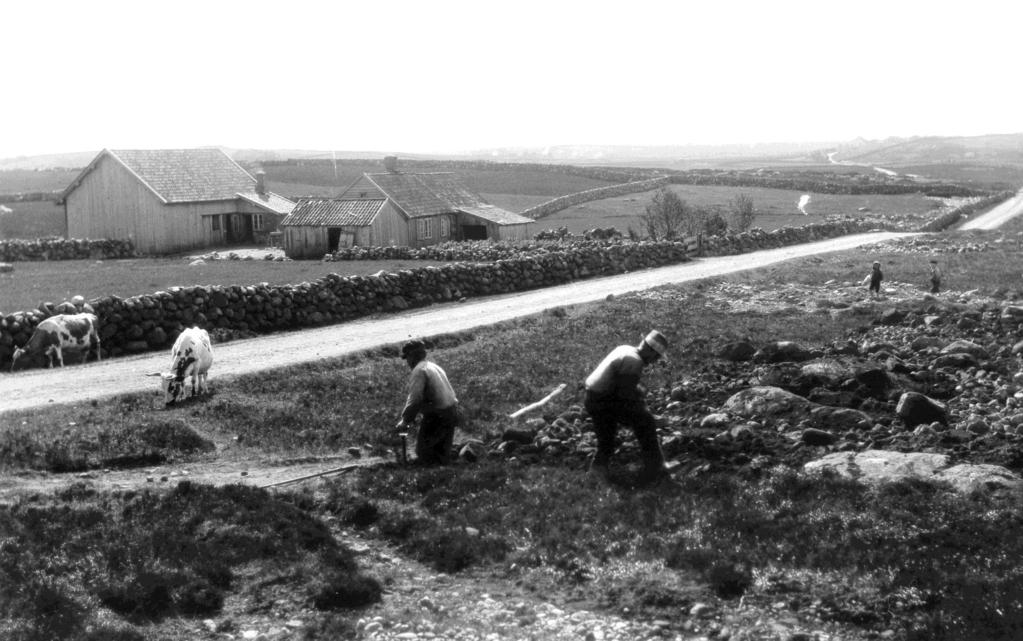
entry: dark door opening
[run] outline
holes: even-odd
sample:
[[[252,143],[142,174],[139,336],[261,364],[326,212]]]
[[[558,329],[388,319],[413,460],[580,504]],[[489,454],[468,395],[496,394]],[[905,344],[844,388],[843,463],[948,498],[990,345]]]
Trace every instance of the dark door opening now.
[[[461,225],[461,231],[463,240],[487,240],[487,230],[485,225]]]

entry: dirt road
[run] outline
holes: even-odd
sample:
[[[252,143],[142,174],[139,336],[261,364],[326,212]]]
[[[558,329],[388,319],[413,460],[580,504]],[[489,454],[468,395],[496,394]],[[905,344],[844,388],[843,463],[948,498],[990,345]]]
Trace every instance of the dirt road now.
[[[401,341],[411,336],[428,337],[435,334],[462,331],[540,312],[546,309],[601,300],[611,294],[618,295],[666,284],[690,281],[764,266],[793,258],[841,250],[906,235],[886,232],[857,235],[741,255],[705,258],[678,265],[582,281],[544,289],[470,300],[464,303],[447,303],[401,313],[373,316],[333,326],[275,334],[215,345],[215,362],[209,378],[214,381],[236,375],[264,371],[304,362],[340,356]],[[51,370],[33,370],[0,376],[0,412],[28,409],[54,403],[75,403],[123,393],[157,390],[159,379],[144,375],[165,369],[169,363],[170,350]]]
[[[991,230],[997,228],[1010,219],[1020,214],[1023,209],[1023,188],[1015,196],[997,206],[989,212],[964,223],[959,229],[968,230],[972,229],[983,230]]]

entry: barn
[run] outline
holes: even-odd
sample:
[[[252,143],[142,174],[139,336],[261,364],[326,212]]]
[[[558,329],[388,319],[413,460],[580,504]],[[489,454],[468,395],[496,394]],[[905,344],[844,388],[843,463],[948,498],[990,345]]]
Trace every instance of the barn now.
[[[254,177],[218,148],[196,149],[128,150],[102,150],[64,191],[59,202],[64,203],[68,237],[80,238],[132,240],[137,251],[144,254],[164,254],[200,248],[250,244],[267,245],[270,233],[277,230],[280,222],[294,207],[294,202],[267,190],[261,171]]]
[[[518,240],[531,238],[534,220],[494,206],[466,187],[453,172],[405,173],[397,171],[395,157],[387,157],[385,161],[386,173],[366,173],[334,199],[306,199],[299,202],[291,214],[281,222],[285,252],[290,258],[319,257],[341,246],[400,246],[421,247],[453,240]]]

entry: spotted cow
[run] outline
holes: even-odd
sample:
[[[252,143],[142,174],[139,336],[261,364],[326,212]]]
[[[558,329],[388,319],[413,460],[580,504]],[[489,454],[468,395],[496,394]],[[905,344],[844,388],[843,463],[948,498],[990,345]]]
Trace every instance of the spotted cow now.
[[[48,317],[39,323],[29,340],[23,347],[15,349],[12,358],[12,372],[20,359],[26,356],[30,358],[44,354],[48,360],[48,366],[52,368],[55,354],[61,367],[64,367],[63,350],[84,351],[83,362],[87,360],[89,351],[95,350],[97,362],[101,360],[100,340],[97,329],[98,323],[97,315],[91,313],[79,313],[75,314],[61,314]]]
[[[193,327],[185,330],[179,335],[172,349],[172,357],[171,370],[161,374],[165,403],[169,405],[184,397],[185,377],[191,377],[191,396],[208,392],[207,375],[213,361],[213,354],[208,332],[198,327]]]

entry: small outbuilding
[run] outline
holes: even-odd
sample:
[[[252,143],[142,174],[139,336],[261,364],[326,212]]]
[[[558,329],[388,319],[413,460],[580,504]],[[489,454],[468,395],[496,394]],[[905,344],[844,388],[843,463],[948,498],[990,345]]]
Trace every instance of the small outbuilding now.
[[[489,204],[478,194],[470,190],[453,172],[411,173],[398,172],[394,156],[385,159],[386,173],[366,173],[334,199],[303,199],[281,223],[285,253],[291,258],[318,257],[342,247],[358,246],[398,246],[421,247],[453,240],[518,240],[532,238],[534,220]]]
[[[295,202],[267,190],[262,172],[253,177],[219,148],[195,149],[125,150],[102,150],[65,190],[59,200],[64,204],[69,238],[82,238],[131,240],[140,253],[159,254],[236,244],[269,245],[269,233],[277,231],[279,223],[294,207]]]

